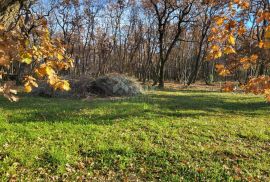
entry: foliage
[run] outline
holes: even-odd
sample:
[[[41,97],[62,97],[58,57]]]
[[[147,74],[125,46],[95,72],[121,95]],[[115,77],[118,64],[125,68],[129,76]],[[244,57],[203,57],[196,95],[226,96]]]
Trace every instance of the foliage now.
[[[78,181],[82,180],[91,181],[137,181],[269,181],[270,173],[270,161],[269,146],[270,137],[269,128],[269,105],[261,98],[256,96],[226,93],[195,91],[159,91],[151,92],[144,96],[119,101],[99,100],[88,102],[76,100],[23,97],[19,103],[13,104],[1,98],[0,103],[0,179],[4,181],[12,180],[35,181],[39,179],[43,181]]]
[[[25,92],[31,92],[33,87],[38,87],[35,76],[41,79],[46,79],[49,84],[56,90],[58,89],[63,90],[69,90],[69,84],[66,80],[62,80],[57,73],[62,70],[67,70],[72,66],[73,60],[65,54],[65,50],[61,43],[60,39],[51,39],[49,31],[47,27],[47,22],[44,18],[40,18],[37,20],[33,17],[31,17],[32,23],[31,29],[29,25],[24,23],[22,18],[17,22],[17,26],[12,28],[13,29],[6,28],[2,25],[0,25],[0,65],[5,69],[9,69],[11,65],[18,62],[27,66],[29,70],[25,76],[24,74],[24,86]],[[12,86],[11,82],[4,82],[4,85],[0,88],[0,93],[3,93],[5,97],[12,101],[16,101],[19,99],[13,95],[17,93],[16,92]],[[3,76],[4,72],[1,72],[1,79]]]
[[[235,0],[223,4],[223,10],[219,15],[215,17],[211,30],[211,34],[209,38],[211,45],[208,54],[208,60],[217,60],[222,63],[216,65],[217,70],[220,75],[225,77],[233,74],[240,70],[245,70],[249,71],[259,67],[268,65],[268,60],[264,62],[264,57],[269,54],[270,42],[269,43],[270,31],[269,21],[270,17],[269,8],[269,2],[257,1],[250,0],[250,1]],[[259,73],[254,77],[248,78],[247,82],[243,87],[245,91],[257,94],[264,94],[269,102],[270,98],[269,92],[270,88],[269,76]],[[224,88],[225,91],[233,91],[233,85],[229,82]],[[221,3],[218,1],[209,1],[208,3],[212,6],[216,6]],[[249,46],[245,46],[242,40],[246,40],[250,39]],[[249,28],[250,21],[253,21],[253,26]],[[255,20],[250,19],[251,15]]]

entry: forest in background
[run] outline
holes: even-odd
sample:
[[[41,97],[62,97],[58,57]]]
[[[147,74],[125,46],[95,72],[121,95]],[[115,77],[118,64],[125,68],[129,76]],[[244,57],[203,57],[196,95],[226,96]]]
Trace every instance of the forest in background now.
[[[10,95],[11,85],[4,82],[10,79],[24,84],[25,92],[31,92],[33,87],[38,87],[37,79],[45,80],[56,90],[70,90],[68,80],[86,77],[90,78],[102,76],[111,73],[116,73],[136,77],[143,83],[150,82],[153,86],[164,87],[164,81],[173,81],[187,85],[194,84],[197,80],[203,81],[208,85],[214,82],[224,82],[223,91],[232,91],[238,87],[247,93],[264,94],[269,101],[270,99],[269,55],[270,43],[270,0],[252,0],[248,1],[240,0],[204,0],[200,1],[192,0],[111,0],[97,1],[93,0],[19,1],[7,0],[6,2],[17,3],[16,8],[10,8],[0,17],[2,22],[0,28],[1,39],[0,44],[0,57],[1,73],[4,83],[2,90],[6,95]]]
[[[27,32],[39,25],[41,19],[46,18],[51,37],[61,39],[67,50],[74,60],[74,68],[62,74],[74,77],[87,76],[95,77],[111,73],[119,73],[134,76],[143,82],[153,81],[154,85],[158,84],[163,87],[163,79],[190,85],[198,80],[204,81],[209,84],[215,81],[221,81],[230,80],[245,84],[251,76],[269,75],[267,53],[261,54],[258,61],[247,69],[239,69],[231,71],[225,78],[218,75],[216,70],[218,61],[224,63],[228,56],[222,56],[217,61],[207,60],[207,54],[210,49],[213,28],[221,15],[229,14],[228,7],[221,3],[213,4],[196,1],[180,1],[174,5],[168,1],[156,2],[152,0],[137,1],[133,0],[85,0],[81,1],[75,0],[60,0],[52,1],[42,0],[24,7],[21,11],[21,16],[27,24]],[[262,52],[256,47],[262,36],[266,23],[256,23],[258,12],[269,9],[269,2],[264,0],[251,0],[249,8],[240,11],[245,17],[235,21],[245,25],[243,35],[236,37],[236,50],[242,54],[249,55]],[[12,64],[12,69],[8,70],[9,74],[20,77],[28,71],[23,64]],[[35,22],[28,19],[35,19]]]

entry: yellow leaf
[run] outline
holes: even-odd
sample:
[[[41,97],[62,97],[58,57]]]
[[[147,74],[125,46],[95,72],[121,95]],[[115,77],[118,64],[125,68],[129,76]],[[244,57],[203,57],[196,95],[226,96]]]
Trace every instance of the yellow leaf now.
[[[249,63],[245,63],[244,62],[243,67],[244,70],[248,70],[251,66],[251,64]]]
[[[258,46],[260,47],[258,48],[263,48],[264,46],[264,42],[260,41]]]
[[[11,96],[8,96],[8,99],[12,102],[18,102],[19,100],[19,98],[13,95],[9,95]]]
[[[24,90],[26,93],[30,93],[32,91],[32,87],[29,85],[25,85]]]
[[[27,39],[25,42],[25,46],[28,47],[30,45],[30,41]]]
[[[68,81],[64,80],[60,81],[59,79],[57,82],[52,85],[54,89],[55,90],[59,89],[63,91],[69,91],[70,89],[70,85]]]
[[[38,50],[36,46],[33,46],[33,50],[35,51],[39,51]]]
[[[240,62],[243,63],[243,64],[248,62],[250,60],[246,57],[244,57],[240,59]]]
[[[3,24],[0,24],[0,31],[5,30],[5,28]]]
[[[213,45],[211,48],[213,52],[221,50],[219,49],[221,48],[217,45]]]
[[[69,91],[70,89],[70,85],[68,81],[65,80],[63,81],[62,90]]]
[[[35,87],[38,87],[38,84],[34,81],[30,81],[31,85]]]
[[[21,58],[22,59],[21,62],[23,63],[30,64],[32,61],[32,56],[28,53],[26,53],[22,55]]]
[[[59,80],[57,76],[55,75],[51,75],[47,78],[49,78],[48,83],[49,81],[49,84],[53,86],[57,84]]]
[[[54,80],[49,83],[53,86],[54,90],[61,89],[62,85],[62,83],[63,82],[59,81],[55,83]]]
[[[214,27],[211,29],[211,32],[216,34],[217,32],[218,34],[218,29]]]
[[[58,53],[57,56],[58,60],[60,60],[60,61],[64,59],[63,55]]]
[[[217,59],[221,57],[222,57],[222,52],[220,51],[218,51],[213,54],[215,59]]]
[[[225,18],[224,20],[224,17],[217,17],[215,20],[216,24],[219,26],[221,26],[224,22]]]
[[[23,63],[30,64],[32,61],[32,59],[30,58],[24,58],[20,61]]]
[[[222,72],[219,73],[219,75],[223,76],[227,76],[230,75],[230,71],[228,69],[224,69],[220,71]]]
[[[231,45],[235,45],[235,40],[234,36],[230,34],[228,40],[228,41]]]
[[[232,54],[236,53],[235,49],[230,46],[228,48],[227,46],[224,50],[224,53],[227,54]]]
[[[46,69],[46,73],[48,76],[56,74],[55,73],[55,72],[51,67],[47,66],[46,67],[45,71]]]

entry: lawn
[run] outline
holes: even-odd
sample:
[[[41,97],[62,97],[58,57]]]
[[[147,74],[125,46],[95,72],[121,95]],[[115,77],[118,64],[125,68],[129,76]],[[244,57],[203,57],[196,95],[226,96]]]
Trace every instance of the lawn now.
[[[0,97],[0,179],[4,181],[10,179],[32,181],[39,179],[47,181],[73,181],[77,180],[98,181],[186,181],[270,181],[270,105],[265,102],[264,98],[255,96],[201,91],[150,91],[142,96],[119,100],[97,100],[89,101],[45,98],[23,97],[19,103],[11,103]]]

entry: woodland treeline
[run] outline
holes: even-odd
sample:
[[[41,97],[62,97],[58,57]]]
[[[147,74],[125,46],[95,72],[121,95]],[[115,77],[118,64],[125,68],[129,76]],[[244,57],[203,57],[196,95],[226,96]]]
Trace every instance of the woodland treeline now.
[[[258,54],[259,57],[255,64],[245,69],[234,69],[225,77],[221,77],[217,72],[217,63],[223,63],[230,56],[226,55],[216,57],[215,61],[208,59],[208,55],[213,37],[213,28],[220,25],[220,15],[229,15],[231,10],[227,4],[232,1],[221,1],[212,4],[210,0],[199,1],[195,0],[183,0],[179,1],[167,0],[44,0],[40,0],[29,4],[21,9],[20,13],[23,18],[28,32],[42,24],[47,24],[51,37],[61,39],[68,53],[74,60],[74,67],[67,71],[62,71],[60,75],[74,77],[87,76],[95,77],[111,73],[119,73],[137,77],[141,82],[153,81],[154,85],[164,86],[164,79],[190,85],[199,80],[209,84],[215,81],[221,81],[228,80],[237,81],[241,84],[246,83],[251,76],[268,75],[268,50],[262,50],[257,46],[266,32],[265,27],[269,24],[265,19],[262,23],[257,21],[258,15],[261,11],[269,11],[269,0],[256,0],[246,1],[234,0],[236,13],[239,13],[239,17],[234,17],[235,26],[243,25],[242,35],[235,36],[237,55],[247,55]],[[8,69],[9,75],[20,76],[29,71],[23,63],[12,64],[12,69]],[[213,38],[217,41],[223,37],[217,37]],[[36,20],[42,20],[46,18],[46,22]]]

